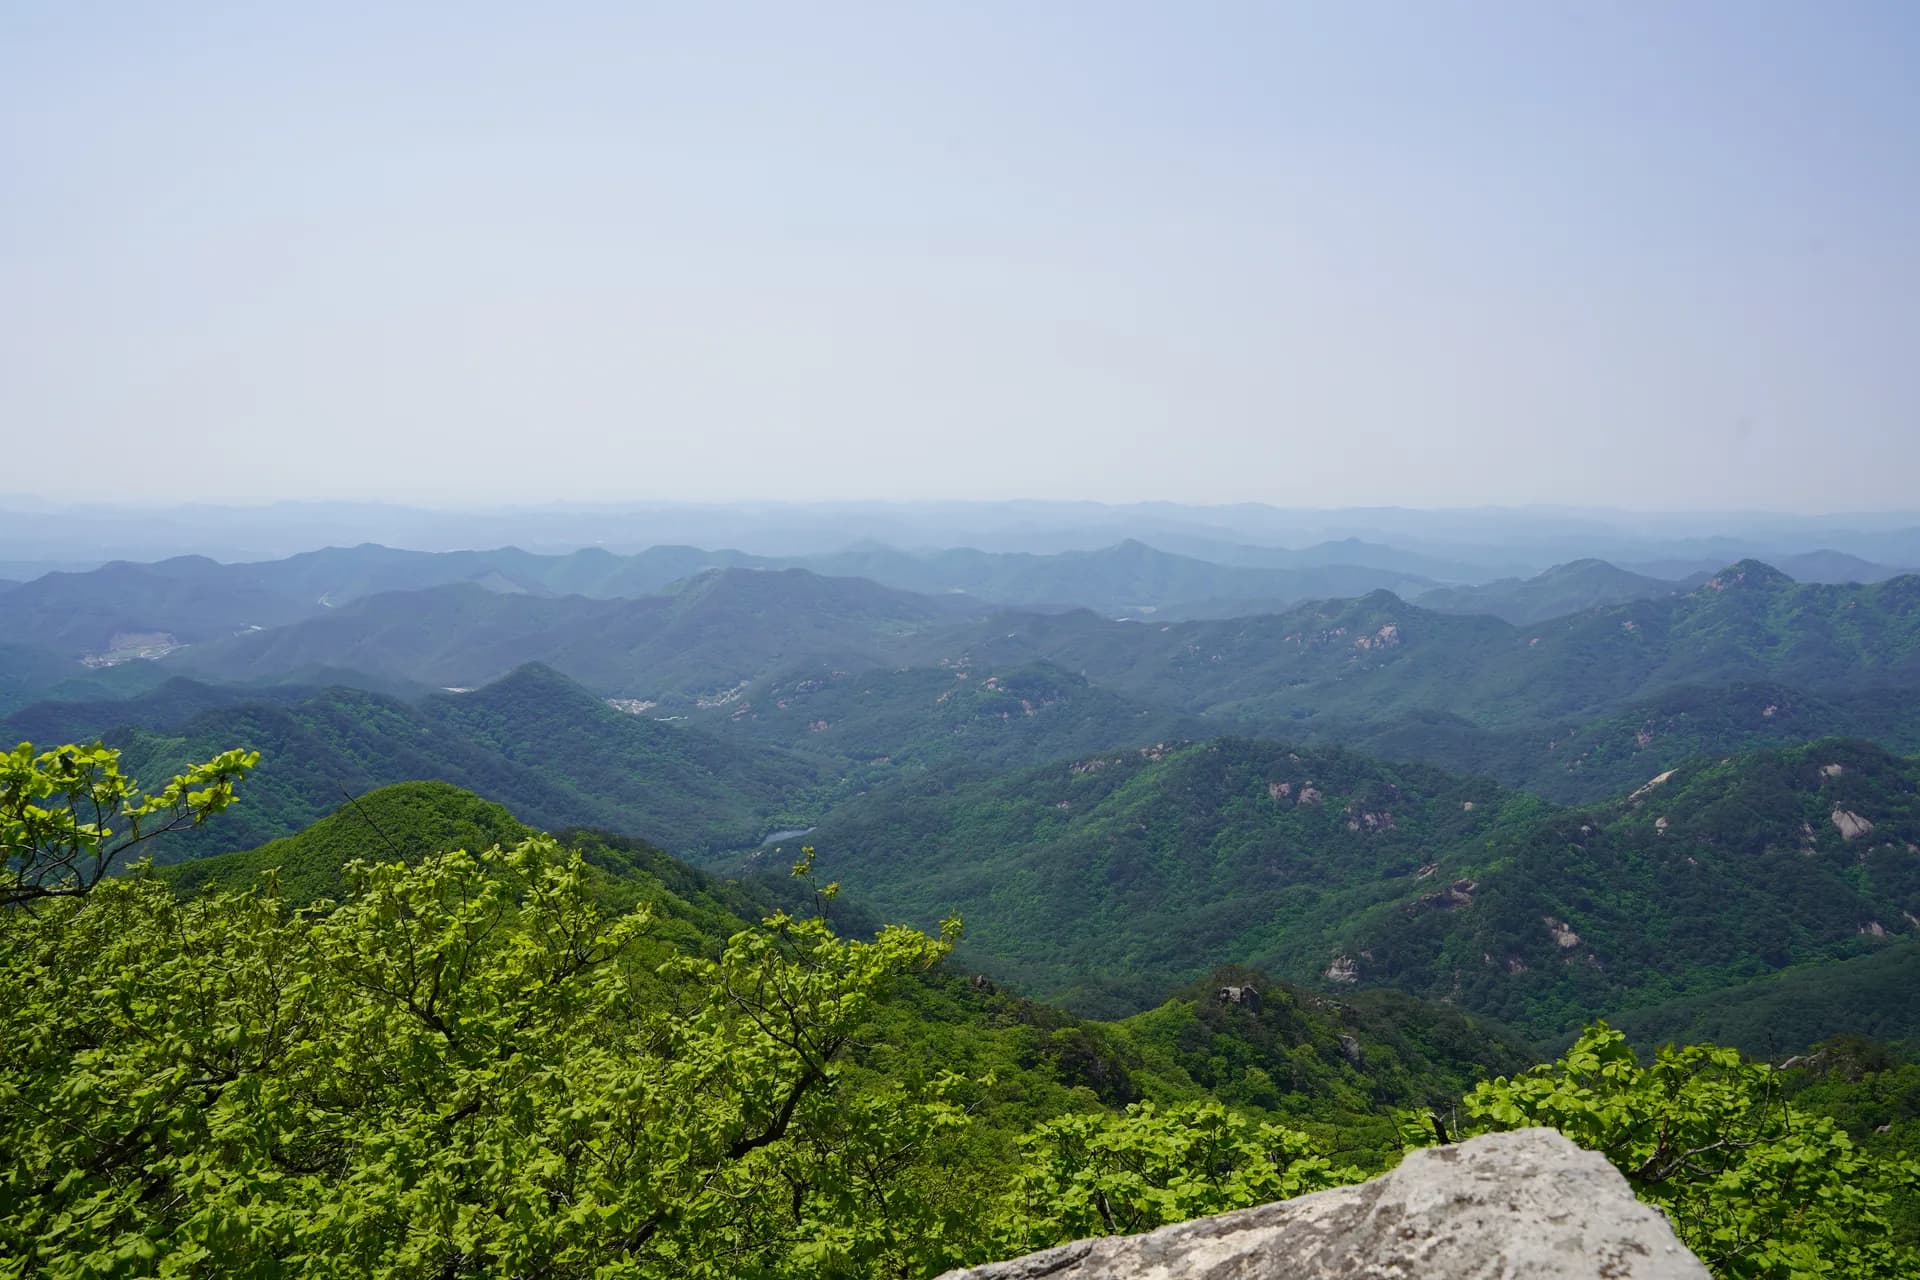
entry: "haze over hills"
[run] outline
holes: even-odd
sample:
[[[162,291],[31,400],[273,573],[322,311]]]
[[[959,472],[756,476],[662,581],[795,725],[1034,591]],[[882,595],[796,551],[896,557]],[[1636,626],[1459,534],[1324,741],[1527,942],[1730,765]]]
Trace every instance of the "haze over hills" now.
[[[1798,730],[1870,735],[1899,747],[1920,737],[1912,699],[1887,693],[1914,687],[1915,578],[1859,586],[1796,584],[1767,566],[1743,561],[1686,592],[1592,562],[1518,582],[1452,590],[1438,601],[1468,612],[1439,612],[1383,591],[1247,617],[1181,622],[1118,621],[1092,613],[997,610],[968,595],[912,593],[802,570],[708,569],[676,582],[668,595],[600,599],[471,581],[364,596],[279,627],[242,631],[91,673],[43,646],[0,653],[0,710],[50,695],[85,698],[139,693],[178,673],[232,683],[354,686],[392,693],[487,684],[529,661],[548,664],[602,696],[658,704],[654,715],[693,715],[714,732],[852,761],[881,757],[930,763],[966,742],[1011,765],[1040,763],[1048,733],[1073,718],[1082,730],[1053,740],[1063,753],[1196,734],[1191,717],[1296,742],[1352,744],[1385,756],[1475,771],[1564,800],[1597,799],[1700,750],[1735,750],[1793,739]],[[66,609],[87,579],[164,587],[111,623],[122,628],[173,620],[227,573],[243,570],[240,594],[211,610],[219,630],[244,615],[270,570],[307,591],[359,566],[362,585],[431,579],[446,572],[504,574],[503,562],[361,549],[260,566],[220,567],[201,560],[41,580],[51,606],[20,615],[21,634],[60,637],[102,613]],[[949,723],[938,694],[970,673],[999,682],[1049,667],[1080,682],[1072,707],[992,744]],[[628,562],[597,553],[517,562],[608,585],[635,562],[657,577],[687,568],[705,553],[664,547]],[[1520,626],[1485,611],[1530,615],[1597,597],[1603,602]],[[1120,549],[1135,565],[1179,563],[1142,547]],[[1031,571],[1035,557],[961,558]],[[1051,708],[1068,688],[1048,676],[1039,705]],[[1051,564],[1112,564],[1107,552]]]
[[[1920,567],[1920,511],[1808,516],[1734,511],[1661,512],[1534,507],[1302,509],[1250,504],[1202,506],[1173,503],[1003,502],[675,504],[581,504],[489,510],[439,510],[374,503],[281,502],[262,506],[136,507],[51,503],[18,497],[0,500],[0,542],[14,563],[68,568],[89,555],[97,563],[196,554],[227,561],[265,561],[328,546],[353,546],[367,541],[430,552],[513,545],[550,553],[596,545],[620,554],[662,545],[723,546],[770,557],[832,554],[866,542],[909,549],[962,547],[1032,553],[1097,550],[1128,538],[1218,563],[1310,568],[1281,549],[1336,543],[1327,562],[1389,568],[1451,582],[1527,576],[1568,561],[1595,556],[1643,572],[1656,559],[1700,562],[1675,577],[1752,557],[1768,559],[1827,549],[1895,568]],[[1431,560],[1382,561],[1357,554],[1352,539]],[[1221,548],[1256,548],[1251,560]]]
[[[1601,606],[1684,593],[1712,575],[1704,573],[1682,582],[1630,572],[1599,560],[1588,559],[1557,566],[1529,579],[1504,579],[1480,585],[1436,588],[1409,598],[1423,608],[1452,613],[1487,613],[1518,625],[1542,622]]]
[[[686,581],[673,595],[613,600],[499,594],[470,584],[370,597],[277,631],[245,634],[181,653],[180,669],[263,678],[314,664],[342,665],[448,687],[466,687],[487,682],[528,661],[548,663],[606,695],[688,703],[727,690],[783,664],[805,661],[866,665],[881,661],[900,637],[983,610],[973,602],[895,592],[863,580],[822,578],[799,570],[769,571],[714,570]]]
[[[861,578],[900,590],[931,594],[965,594],[989,604],[1091,608],[1108,613],[1178,611],[1184,616],[1216,616],[1237,601],[1286,604],[1307,598],[1358,594],[1378,588],[1422,590],[1431,580],[1416,574],[1337,562],[1287,568],[1231,566],[1165,553],[1133,540],[1094,551],[1041,555],[954,550],[914,553],[878,547],[800,558],[776,558],[682,546],[658,546],[626,557],[591,548],[563,555],[539,556],[513,548],[439,553],[402,551],[371,544],[295,555],[278,561],[222,565],[202,557],[182,557],[145,565],[117,562],[87,573],[52,573],[38,579],[13,603],[21,612],[17,640],[76,655],[109,652],[117,635],[163,633],[186,645],[317,616],[372,595],[465,584],[497,593],[623,599],[662,595],[689,579],[716,569],[805,569],[821,576]]]

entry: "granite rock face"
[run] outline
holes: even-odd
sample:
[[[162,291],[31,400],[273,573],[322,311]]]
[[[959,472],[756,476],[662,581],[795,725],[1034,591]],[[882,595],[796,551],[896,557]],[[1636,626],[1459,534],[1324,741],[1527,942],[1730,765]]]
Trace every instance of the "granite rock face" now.
[[[1706,1268],[1679,1242],[1659,1212],[1636,1201],[1623,1177],[1599,1155],[1580,1149],[1550,1128],[1482,1136],[1458,1145],[1412,1152],[1397,1169],[1366,1183],[1162,1228],[1148,1234],[1077,1242],[1008,1262],[949,1273],[945,1280],[1545,1280],[1710,1280]]]

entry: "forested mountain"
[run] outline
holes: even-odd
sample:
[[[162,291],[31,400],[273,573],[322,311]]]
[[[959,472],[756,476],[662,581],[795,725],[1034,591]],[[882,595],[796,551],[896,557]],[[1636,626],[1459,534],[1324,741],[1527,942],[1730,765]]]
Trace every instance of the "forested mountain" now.
[[[1920,576],[1861,587],[1796,584],[1765,565],[1743,561],[1683,596],[1598,608],[1527,628],[1486,617],[1437,614],[1380,591],[1356,600],[1321,602],[1272,616],[1167,625],[1116,623],[1083,612],[1050,617],[1006,615],[978,625],[970,635],[934,634],[922,642],[929,656],[999,663],[1042,657],[1119,689],[1266,726],[1320,715],[1386,717],[1412,711],[1451,711],[1490,727],[1594,712],[1678,685],[1770,679],[1812,691],[1857,690],[1920,680]]]
[[[1871,949],[1866,954],[1797,966],[1731,985],[1619,1013],[1612,1020],[1642,1045],[1707,1041],[1734,1046],[1751,1055],[1778,1062],[1819,1041],[1840,1034],[1860,1035],[1891,1043],[1920,1044],[1920,940],[1904,935],[1898,941]]]
[[[345,799],[323,817],[289,835],[249,848],[162,863],[155,873],[180,894],[192,894],[211,886],[246,888],[271,874],[276,891],[296,906],[341,896],[348,888],[345,866],[355,859],[419,862],[438,853],[509,846],[536,833],[499,805],[447,783],[412,780]]]
[[[192,644],[225,637],[250,628],[276,627],[309,615],[311,609],[277,591],[242,566],[224,566],[203,558],[187,557],[144,566],[119,561],[86,573],[51,572],[8,593],[9,640],[75,658],[131,647],[142,636],[166,635],[171,643]]]
[[[1920,746],[1920,578],[1865,586],[1804,585],[1743,561],[1685,593],[1604,605],[1521,626],[1482,614],[1430,610],[1386,592],[1299,606],[1277,614],[1186,623],[1112,620],[1085,611],[988,613],[972,596],[923,595],[797,569],[708,569],[664,595],[609,600],[506,580],[567,561],[573,585],[604,584],[641,561],[675,574],[705,553],[662,547],[635,559],[594,553],[488,562],[376,550],[276,562],[302,591],[357,567],[360,586],[415,582],[449,567],[503,578],[374,594],[299,621],[191,645],[159,663],[132,664],[162,680],[170,670],[287,686],[241,689],[173,679],[120,702],[95,697],[16,710],[7,727],[39,741],[108,734],[142,777],[234,744],[266,755],[248,804],[181,847],[196,854],[292,835],[345,796],[394,782],[435,778],[509,801],[528,820],[545,827],[599,825],[711,858],[816,820],[823,867],[882,912],[929,922],[955,905],[971,920],[979,962],[1035,991],[1110,1013],[1138,1008],[1216,963],[1256,964],[1296,980],[1376,983],[1457,1001],[1547,1035],[1606,1012],[1840,957],[1915,913],[1901,862],[1812,812],[1796,915],[1769,851],[1787,848],[1781,795],[1798,792],[1754,748],[1867,735],[1894,751]],[[1636,827],[1614,799],[1685,762],[1735,755],[1734,774],[1713,776],[1775,817],[1764,841],[1733,838],[1731,810],[1685,822],[1688,762],[1660,793],[1677,799],[1659,832]],[[188,598],[226,570],[209,562],[170,562],[134,576]],[[1715,926],[1676,932],[1673,904],[1766,924],[1770,950]],[[1114,552],[1026,558],[1053,566],[1123,562],[1151,580],[1168,558],[1136,543]],[[1529,588],[1641,589],[1604,565],[1573,565]],[[1019,557],[952,553],[952,571],[1046,581]],[[1906,830],[1901,804],[1881,795],[1857,812],[1882,835]],[[20,689],[57,676],[44,648],[15,649]],[[1472,881],[1471,904],[1413,910],[1417,903]],[[1864,775],[1894,779],[1905,766],[1892,756],[1862,756]],[[1570,969],[1549,917],[1585,943]],[[1647,942],[1683,958],[1679,974],[1661,977]],[[1223,726],[1297,746],[1213,740]],[[1726,850],[1738,844],[1760,860],[1737,874]],[[1287,806],[1283,796],[1310,789],[1320,803]]]
[[[1129,539],[1104,549],[1043,555],[958,549],[911,552],[875,545],[828,554],[777,557],[668,545],[622,556],[594,547],[560,555],[535,554],[511,547],[480,551],[430,552],[400,550],[371,544],[303,553],[279,560],[224,565],[197,555],[144,564],[115,562],[91,571],[50,573],[27,584],[9,605],[19,611],[14,640],[72,657],[113,654],[127,637],[166,636],[169,644],[195,644],[320,616],[372,596],[464,585],[497,594],[618,600],[656,596],[693,577],[723,569],[802,570],[824,577],[858,577],[900,590],[938,595],[968,594],[984,602],[1016,606],[1087,607],[1108,613],[1182,611],[1185,616],[1220,616],[1233,600],[1277,607],[1308,598],[1352,595],[1383,588],[1417,592],[1432,581],[1418,574],[1366,565],[1320,562],[1284,568],[1221,564],[1168,553]]]
[[[1002,768],[1024,767],[1099,750],[1145,745],[1174,738],[1207,736],[1210,726],[1203,718],[1118,694],[1045,662],[1003,669],[949,666],[849,671],[815,668],[756,683],[725,703],[696,710],[693,721],[725,736],[825,756],[856,777],[963,762]]]
[[[1750,556],[1764,561],[1799,581],[1830,584],[1875,583],[1920,569],[1920,562],[1906,558],[1893,565],[1878,563],[1850,553],[1826,549],[1801,552],[1770,550]],[[1717,556],[1669,559],[1628,565],[1630,570],[1660,578],[1685,579],[1713,574],[1729,561],[1725,554]]]
[[[338,807],[344,798],[384,785],[417,779],[440,780],[511,800],[517,812],[547,828],[593,825],[646,834],[671,849],[756,844],[764,832],[787,823],[789,807],[807,805],[807,793],[822,783],[818,766],[786,754],[720,740],[702,732],[619,712],[548,668],[527,667],[470,694],[436,694],[413,704],[359,690],[332,687],[288,704],[257,701],[218,706],[163,729],[132,725],[108,733],[137,778],[160,777],[207,753],[212,742],[258,750],[264,758],[243,803],[220,823],[182,837],[175,854],[197,854],[243,848],[298,831]]]
[[[176,656],[180,670],[262,679],[316,665],[343,666],[444,687],[470,687],[488,682],[529,661],[547,663],[605,695],[686,705],[799,662],[866,667],[884,661],[902,637],[962,618],[978,605],[890,590],[864,580],[822,577],[801,571],[715,570],[686,581],[673,595],[613,600],[500,594],[469,584],[370,597],[293,626],[195,647]]]
[[[1018,767],[1088,751],[1214,733],[1194,717],[1240,731],[1479,773],[1565,801],[1599,800],[1700,752],[1728,752],[1834,734],[1872,737],[1900,750],[1920,744],[1920,704],[1904,692],[1920,683],[1916,578],[1852,588],[1796,584],[1760,565],[1742,564],[1685,595],[1597,608],[1523,628],[1483,615],[1438,614],[1383,592],[1256,617],[1187,623],[1115,622],[1088,612],[979,614],[969,598],[924,596],[798,571],[723,570],[694,577],[672,595],[620,601],[504,594],[469,584],[370,597],[301,623],[190,647],[158,663],[131,663],[90,674],[36,649],[0,654],[0,677],[14,706],[53,687],[136,693],[182,670],[209,680],[357,685],[408,697],[423,687],[476,687],[530,661],[547,663],[601,695],[657,705],[650,715],[689,715],[720,736],[852,762],[921,766],[965,756]],[[116,715],[107,705],[74,724],[167,723],[175,691]]]
[[[1491,1014],[1547,1036],[1591,1017],[1819,958],[1847,955],[1914,928],[1920,895],[1920,766],[1862,742],[1837,741],[1686,766],[1611,804],[1565,811],[1489,783],[1332,752],[1226,740],[1090,758],[1012,776],[938,776],[879,793],[826,817],[812,837],[823,869],[884,912],[923,921],[955,910],[969,920],[968,953],[990,970],[1080,1008],[1113,1013],[1228,957],[1298,980],[1387,985]]]
[[[1600,560],[1587,559],[1556,566],[1532,578],[1505,579],[1477,585],[1436,588],[1410,597],[1413,602],[1426,609],[1450,613],[1486,613],[1523,626],[1603,606],[1674,595],[1698,585],[1698,579],[1685,583],[1629,572]]]
[[[44,1187],[0,1211],[0,1241],[59,1270],[108,1269],[131,1233],[163,1266],[198,1258],[201,1223],[243,1215],[257,1226],[221,1245],[222,1266],[266,1270],[315,1251],[368,1268],[398,1254],[486,1261],[564,1257],[665,1275],[694,1260],[703,1275],[815,1276],[820,1237],[836,1240],[834,1273],[922,1275],[1091,1233],[1123,1232],[1352,1180],[1395,1159],[1413,1132],[1536,1123],[1564,1107],[1593,1108],[1605,1127],[1582,1135],[1602,1150],[1660,1117],[1773,1097],[1763,1072],[1699,1049],[1646,1073],[1598,1027],[1564,1060],[1510,1079],[1527,1054],[1494,1025],[1389,991],[1326,996],[1227,967],[1121,1024],[1083,1021],[940,963],[949,941],[888,927],[870,943],[838,939],[822,921],[769,911],[748,889],[704,876],[642,843],[578,830],[565,836],[584,864],[479,797],[436,783],[407,783],[358,798],[290,840],[121,879],[0,915],[0,957],[30,1003],[0,1024],[15,1103],[0,1105],[9,1175]],[[1718,1216],[1752,1200],[1769,1214],[1769,1249],[1842,1248],[1854,1275],[1901,1276],[1912,1255],[1877,1215],[1897,1209],[1899,1142],[1859,1161],[1821,1107],[1872,1143],[1916,1115],[1837,1060],[1899,1071],[1901,1059],[1877,1046],[1835,1042],[1790,1082],[1803,1108],[1742,1132],[1763,1163],[1793,1153],[1790,1179],[1654,1183],[1702,1249]],[[56,753],[7,765],[57,789],[93,785]],[[11,847],[35,829],[36,813],[11,804],[1,813]],[[173,803],[218,820],[229,794],[217,788]],[[589,1197],[604,1213],[556,1213],[553,1206]]]
[[[1720,755],[1835,736],[1866,737],[1902,752],[1920,751],[1920,700],[1899,688],[1840,691],[1818,697],[1771,682],[1676,686],[1593,717],[1487,727],[1451,711],[1416,711],[1397,716],[1350,719],[1319,717],[1290,726],[1304,742],[1341,745],[1385,759],[1427,761],[1464,773],[1481,774],[1568,804],[1597,800],[1629,791],[1645,778],[1696,756]]]
[[[288,705],[306,700],[330,688],[356,689],[410,702],[437,691],[405,681],[383,679],[344,669],[312,668],[296,673],[288,681],[239,684],[214,684],[160,672],[164,677],[158,684],[136,686],[139,692],[113,694],[97,689],[76,689],[95,696],[47,699],[34,702],[0,719],[0,740],[76,741],[96,738],[116,727],[133,725],[156,730],[174,730],[202,713],[249,704]],[[108,668],[99,674],[106,680],[127,668]]]
[[[922,595],[800,570],[714,569],[680,580],[670,595],[618,598],[542,594],[554,583],[524,582],[565,562],[567,588],[604,588],[634,564],[652,565],[636,591],[696,565],[705,552],[663,547],[636,557],[459,553],[438,557],[363,548],[271,563],[304,593],[323,581],[346,581],[343,591],[456,571],[481,580],[362,597],[333,609],[310,598],[303,621],[234,635],[242,615],[229,610],[180,633],[103,632],[138,615],[173,625],[213,574],[264,568],[189,561],[99,571],[138,576],[158,613],[37,611],[16,632],[33,643],[0,661],[1,696],[16,706],[86,672],[58,659],[59,646],[167,644],[189,634],[221,633],[169,654],[157,668],[225,681],[322,682],[327,672],[360,671],[346,683],[473,688],[531,660],[549,664],[602,695],[661,704],[668,715],[744,695],[746,685],[918,668],[1000,672],[1049,663],[1142,707],[1209,716],[1248,731],[1299,741],[1347,742],[1387,756],[1430,760],[1576,800],[1604,794],[1649,763],[1674,764],[1689,733],[1703,749],[1735,749],[1779,738],[1778,723],[1751,722],[1734,687],[1769,683],[1784,695],[1758,707],[1807,707],[1822,731],[1882,736],[1898,745],[1915,735],[1906,715],[1879,696],[1919,682],[1915,577],[1862,587],[1798,584],[1756,561],[1731,566],[1692,591],[1593,607],[1521,626],[1481,614],[1436,612],[1383,591],[1247,617],[1194,621],[1114,621],[1090,612],[992,612],[970,595]],[[953,551],[914,561],[975,573],[975,588],[1008,592],[1013,578],[1052,586],[1099,580],[1118,564],[1153,592],[1171,558],[1136,543],[1101,552],[1025,558]],[[1525,617],[1594,595],[1647,589],[1647,582],[1591,561],[1531,581],[1439,596],[1449,607],[1480,608],[1471,592],[1519,591],[1510,609]],[[1617,725],[1685,687],[1732,703],[1666,745],[1619,750]],[[779,731],[762,698],[734,724],[759,740],[799,746],[822,714]],[[845,757],[894,755],[902,734],[839,731]],[[110,679],[126,691],[161,680],[151,663]],[[41,594],[73,593],[78,577],[59,574],[28,586]],[[875,569],[901,553],[851,552],[842,567]],[[1232,576],[1213,575],[1195,589],[1222,589]]]
[[[1131,538],[1107,549],[1041,555],[985,552],[964,549],[916,553],[877,548],[807,558],[802,564],[815,572],[868,578],[892,586],[931,593],[962,592],[987,602],[1015,606],[1078,606],[1109,614],[1178,612],[1188,616],[1224,616],[1232,601],[1262,601],[1275,608],[1305,599],[1355,595],[1378,589],[1418,590],[1430,581],[1417,573],[1332,561],[1283,567],[1223,564],[1159,550]]]
[[[999,1077],[986,1099],[993,1112],[1026,1123],[1066,1110],[1152,1098],[1164,1104],[1212,1096],[1339,1135],[1346,1155],[1370,1160],[1395,1143],[1389,1109],[1461,1093],[1485,1073],[1522,1067],[1532,1051],[1501,1028],[1451,1008],[1385,992],[1354,991],[1334,1001],[1244,968],[1225,967],[1124,1023],[1098,1023],[1004,992],[950,964],[913,983],[868,1054],[925,1072],[938,1066]],[[417,863],[439,852],[513,844],[535,833],[502,807],[446,783],[407,783],[370,791],[295,834],[255,848],[166,865],[157,873],[180,894],[249,886],[271,871],[278,891],[297,905],[350,892],[343,868],[352,859],[397,859]],[[561,837],[596,869],[595,895],[623,911],[646,905],[677,945],[714,954],[727,937],[775,907],[764,892],[693,869],[645,843],[574,829]],[[1228,985],[1253,989],[1258,1001],[1222,1003],[1216,992]]]
[[[156,662],[136,661],[103,668],[89,668],[51,650],[0,642],[0,714],[5,714],[40,701],[51,699],[83,700],[94,699],[123,699],[165,683],[174,673]]]
[[[1531,1051],[1503,1029],[1454,1009],[1386,992],[1353,991],[1334,1001],[1244,968],[1224,967],[1124,1023],[1095,1023],[968,979],[965,970],[950,964],[912,988],[902,1014],[913,1034],[891,1040],[896,1053],[918,1060],[940,1051],[979,1070],[1013,1074],[997,1101],[1032,1116],[1098,1099],[1112,1103],[1154,1097],[1166,1103],[1205,1095],[1317,1125],[1343,1117],[1350,1152],[1365,1151],[1364,1141],[1393,1144],[1383,1122],[1388,1108],[1461,1093],[1483,1073],[1525,1066]],[[255,848],[170,864],[158,873],[179,892],[192,894],[210,885],[243,886],[272,870],[281,892],[296,903],[341,896],[349,887],[341,868],[353,858],[420,860],[443,851],[510,845],[535,833],[501,806],[445,783],[408,783],[372,790],[291,836]],[[647,844],[579,828],[562,834],[601,873],[595,892],[624,910],[645,903],[671,923],[681,944],[709,951],[775,905],[763,891],[689,867]],[[1226,985],[1251,986],[1259,995],[1258,1006],[1223,1003],[1215,994]]]
[[[1445,583],[1471,583],[1488,581],[1510,573],[1513,565],[1530,561],[1531,554],[1457,557],[1442,549],[1426,552],[1350,536],[1320,541],[1296,548],[1235,542],[1191,533],[1169,531],[1152,535],[1153,546],[1219,564],[1262,568],[1299,570],[1332,567],[1360,567]]]

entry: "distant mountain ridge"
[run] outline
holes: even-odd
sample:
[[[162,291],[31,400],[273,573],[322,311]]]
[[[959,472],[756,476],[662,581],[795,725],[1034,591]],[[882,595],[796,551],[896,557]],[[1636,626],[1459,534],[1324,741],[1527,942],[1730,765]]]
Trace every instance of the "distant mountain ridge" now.
[[[860,579],[823,578],[806,571],[711,570],[686,581],[674,594],[628,599],[504,595],[468,583],[369,597],[290,627],[234,637],[181,652],[171,662],[183,671],[259,679],[313,664],[343,666],[450,688],[482,685],[527,662],[545,662],[607,695],[688,703],[722,692],[787,664],[810,660],[862,666],[882,662],[897,638],[981,611],[977,603],[897,592]]]
[[[1451,613],[1487,613],[1518,625],[1533,624],[1603,606],[1681,594],[1697,585],[1709,575],[1701,574],[1684,583],[1632,573],[1601,560],[1589,559],[1561,564],[1529,579],[1506,579],[1478,585],[1437,588],[1414,596],[1411,601],[1426,609]]]
[[[1349,742],[1379,755],[1478,771],[1567,800],[1592,799],[1699,750],[1743,750],[1813,732],[1868,735],[1897,746],[1920,738],[1920,577],[1904,576],[1868,586],[1801,585],[1758,561],[1730,565],[1687,593],[1607,604],[1521,626],[1483,613],[1438,612],[1382,591],[1246,617],[1192,621],[1116,621],[1091,611],[996,610],[967,595],[923,595],[801,570],[715,569],[678,580],[670,593],[627,600],[507,593],[467,583],[369,596],[288,625],[195,643],[160,660],[88,672],[41,649],[0,649],[0,711],[20,706],[51,686],[76,685],[68,697],[137,693],[180,673],[205,681],[356,685],[389,691],[486,685],[530,661],[547,664],[601,696],[657,705],[656,715],[691,715],[718,735],[846,762],[887,756],[933,763],[966,742],[1009,765],[1039,763],[1033,752],[1050,739],[1062,751],[1134,741],[1131,730],[1151,725],[1157,738],[1235,731],[1306,743]],[[1020,706],[983,686],[952,706],[931,701],[970,672],[997,679],[1049,669],[1033,722],[1001,734],[985,718],[954,719],[964,706]],[[1608,565],[1574,565],[1545,579],[1588,584],[1621,579]],[[196,562],[172,566],[190,585],[208,571]],[[1691,709],[1661,710],[1684,689]],[[1213,727],[1195,734],[1189,720],[1203,715]]]
[[[1450,711],[1486,726],[1591,714],[1680,685],[1770,679],[1815,692],[1920,684],[1920,576],[1905,576],[1869,586],[1798,585],[1764,563],[1746,561],[1728,567],[1688,594],[1595,608],[1525,628],[1488,616],[1437,613],[1380,591],[1358,599],[1319,602],[1270,616],[1152,626],[1110,622],[1084,612],[1055,616],[1003,615],[971,629],[929,635],[922,659],[1006,663],[1044,658],[1126,693],[1152,694],[1168,704],[1273,730],[1312,717],[1376,718],[1418,711]]]
[[[1912,511],[1813,515],[1754,512],[1659,512],[1534,506],[1427,509],[1388,506],[1303,509],[1256,503],[1221,504],[1056,502],[623,503],[442,511],[380,503],[286,502],[257,506],[164,507],[45,503],[18,495],[0,499],[0,544],[11,548],[15,570],[0,564],[0,576],[23,578],[46,567],[190,553],[253,562],[319,546],[372,542],[429,549],[520,546],[540,551],[602,545],[619,552],[660,545],[693,544],[778,556],[832,553],[867,541],[908,548],[972,546],[991,551],[1052,552],[1099,548],[1131,536],[1178,553],[1237,564],[1222,547],[1304,548],[1358,541],[1456,567],[1445,570],[1386,563],[1449,583],[1528,575],[1560,562],[1596,555],[1631,569],[1659,560],[1692,559],[1709,569],[1750,555],[1767,560],[1825,547],[1887,566],[1920,567],[1920,513]]]
[[[1389,587],[1415,591],[1431,583],[1416,573],[1319,561],[1285,568],[1224,565],[1160,551],[1131,539],[1100,550],[1041,555],[961,549],[913,552],[878,546],[802,557],[768,557],[667,545],[624,556],[593,547],[561,555],[540,555],[513,548],[435,553],[398,550],[373,544],[308,552],[275,561],[223,565],[197,555],[143,564],[116,562],[86,573],[55,573],[22,585],[13,606],[24,611],[15,640],[74,655],[108,651],[119,633],[163,633],[186,645],[300,621],[378,594],[470,585],[501,594],[627,599],[659,595],[686,579],[719,569],[804,570],[826,577],[860,577],[905,592],[970,595],[993,605],[1091,608],[1106,612],[1153,612],[1177,606],[1190,616],[1231,600],[1285,603]]]

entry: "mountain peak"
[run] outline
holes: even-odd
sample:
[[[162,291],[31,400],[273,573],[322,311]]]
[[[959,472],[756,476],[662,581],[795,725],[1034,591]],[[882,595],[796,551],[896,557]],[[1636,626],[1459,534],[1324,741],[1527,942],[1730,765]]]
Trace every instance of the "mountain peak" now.
[[[469,705],[485,705],[497,703],[518,703],[528,699],[537,699],[540,706],[548,710],[573,702],[599,710],[605,709],[600,698],[585,687],[555,668],[539,661],[530,661],[468,694],[454,695]]]
[[[1781,571],[1757,559],[1747,558],[1726,567],[1702,585],[1700,591],[1723,591],[1741,588],[1775,588],[1795,585],[1793,579]]]

